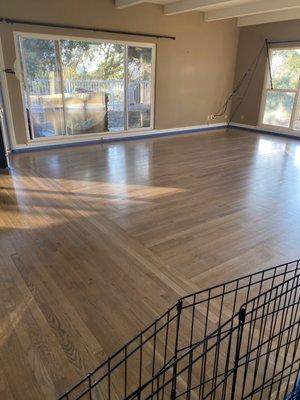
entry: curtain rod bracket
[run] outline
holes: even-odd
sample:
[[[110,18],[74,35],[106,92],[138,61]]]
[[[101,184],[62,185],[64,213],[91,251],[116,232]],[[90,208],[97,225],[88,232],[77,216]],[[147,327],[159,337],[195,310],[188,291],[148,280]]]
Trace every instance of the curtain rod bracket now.
[[[14,70],[10,68],[5,68],[7,69],[3,69],[3,73],[4,72],[8,74],[12,74],[15,75],[16,74]]]

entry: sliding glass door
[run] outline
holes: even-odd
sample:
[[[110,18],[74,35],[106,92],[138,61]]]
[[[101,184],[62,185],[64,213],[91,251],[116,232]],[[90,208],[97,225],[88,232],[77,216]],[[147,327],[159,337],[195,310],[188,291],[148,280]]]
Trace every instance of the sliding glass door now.
[[[143,47],[132,46],[128,46],[128,122],[128,127],[134,129],[134,128],[151,127],[151,101],[152,79],[152,49]]]
[[[20,62],[22,70],[25,109],[31,139],[54,136],[68,136],[109,132],[117,132],[135,129],[153,128],[153,101],[154,45],[130,45],[126,43],[115,43],[63,38],[40,38],[18,35]]]
[[[108,43],[99,43],[74,40],[63,40],[60,42],[61,50],[61,61],[63,73],[65,109],[66,117],[66,129],[68,135],[73,135],[85,133],[96,133],[100,132],[124,130],[124,45]]]
[[[35,39],[20,37],[19,43],[19,47],[21,55],[24,87],[25,112],[29,127],[30,138],[47,137],[62,135],[65,133],[65,127],[63,107],[62,83],[59,68],[58,55],[56,41],[52,40]]]

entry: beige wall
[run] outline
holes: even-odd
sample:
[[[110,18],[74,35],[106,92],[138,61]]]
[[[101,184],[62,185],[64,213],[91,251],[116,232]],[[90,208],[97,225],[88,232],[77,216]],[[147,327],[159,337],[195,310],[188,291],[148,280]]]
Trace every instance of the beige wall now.
[[[164,34],[177,36],[175,41],[162,39],[156,40],[118,35],[96,34],[79,31],[18,26],[13,27],[0,24],[0,31],[4,53],[6,68],[14,67],[15,54],[13,36],[13,30],[74,35],[94,37],[156,42],[157,46],[156,81],[155,129],[191,126],[207,123],[208,116],[216,110],[231,90],[234,73],[238,31],[235,20],[210,23],[204,23],[200,13],[190,13],[168,17],[163,15],[161,5],[145,4],[122,10],[116,10],[113,0],[11,0],[0,2],[0,16],[48,22],[90,26],[113,29]],[[8,80],[15,130],[18,144],[23,144],[25,140],[25,129],[19,82],[12,76],[8,76]]]
[[[235,85],[247,69],[253,60],[266,39],[273,41],[298,40],[300,37],[300,20],[282,22],[245,27],[240,29],[235,78]],[[252,84],[250,86],[246,97],[242,104],[237,111],[233,119],[234,122],[252,125],[256,126],[259,121],[259,114],[267,61],[265,50],[259,62]],[[233,110],[239,100],[239,96],[246,88],[247,80],[237,96],[232,108]]]

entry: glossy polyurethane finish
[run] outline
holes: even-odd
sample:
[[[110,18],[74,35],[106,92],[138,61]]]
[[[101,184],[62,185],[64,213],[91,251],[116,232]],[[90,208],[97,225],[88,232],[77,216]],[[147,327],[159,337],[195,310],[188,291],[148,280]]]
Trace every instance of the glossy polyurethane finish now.
[[[59,149],[12,155],[11,170],[0,175],[0,218],[1,228],[0,253],[0,400],[53,399],[99,363],[171,305],[182,295],[260,269],[300,257],[300,141],[236,130],[220,131],[163,138]]]

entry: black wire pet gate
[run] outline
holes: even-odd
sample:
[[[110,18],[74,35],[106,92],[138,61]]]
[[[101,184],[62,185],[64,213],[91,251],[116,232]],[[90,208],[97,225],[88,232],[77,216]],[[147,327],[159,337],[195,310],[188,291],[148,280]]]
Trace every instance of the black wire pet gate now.
[[[299,260],[253,274],[183,297],[171,308],[118,351],[59,398],[59,400],[87,399],[92,400],[169,400],[182,399],[186,400],[273,399],[297,398],[297,384],[300,367],[299,341],[300,337],[299,283],[300,275]]]

